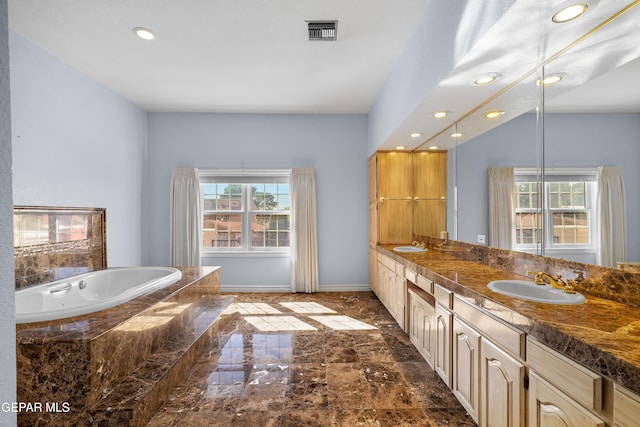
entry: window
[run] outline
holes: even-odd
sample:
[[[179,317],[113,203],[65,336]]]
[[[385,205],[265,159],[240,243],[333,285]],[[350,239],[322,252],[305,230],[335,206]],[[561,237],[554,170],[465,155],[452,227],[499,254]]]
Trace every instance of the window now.
[[[539,190],[541,186],[534,171],[525,169],[515,169],[515,250],[532,251],[541,243],[542,221],[546,223],[545,230],[546,250],[551,251],[595,251],[595,198],[597,187],[596,170],[555,169],[546,171],[543,195],[545,202],[544,213],[540,209],[540,197]]]
[[[245,171],[241,172],[227,171],[210,171],[200,171],[200,179],[203,213],[203,253],[246,252],[288,252],[290,244],[290,196],[289,171]]]

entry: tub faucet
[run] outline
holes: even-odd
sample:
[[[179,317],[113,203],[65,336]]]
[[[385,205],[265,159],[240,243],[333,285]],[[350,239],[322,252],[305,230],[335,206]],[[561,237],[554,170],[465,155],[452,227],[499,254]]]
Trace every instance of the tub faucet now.
[[[563,281],[559,273],[554,279],[550,274],[543,272],[532,272],[530,271],[526,274],[531,275],[535,275],[535,283],[539,285],[543,285],[548,284],[557,289],[562,290],[567,293],[576,293],[572,284],[575,281],[571,280],[568,280],[569,284]]]

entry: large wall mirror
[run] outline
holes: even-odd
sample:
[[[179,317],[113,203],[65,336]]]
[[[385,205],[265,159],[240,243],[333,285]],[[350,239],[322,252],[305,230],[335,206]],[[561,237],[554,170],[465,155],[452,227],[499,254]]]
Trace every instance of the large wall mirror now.
[[[449,175],[449,199],[448,222],[449,235],[458,240],[478,244],[483,239],[491,246],[520,250],[592,264],[600,264],[615,267],[616,261],[601,262],[597,254],[598,232],[604,226],[602,213],[597,209],[598,189],[592,190],[599,167],[620,168],[624,182],[626,227],[626,261],[640,261],[640,170],[640,86],[637,82],[640,71],[640,8],[635,3],[587,29],[583,36],[568,43],[565,49],[543,61],[537,70],[533,70],[505,91],[488,100],[453,126],[459,140],[448,156],[456,163]],[[512,226],[514,230],[511,245],[490,240],[489,168],[515,168],[516,191],[512,194],[514,208],[518,212]],[[472,138],[465,140],[465,129],[471,129],[476,135],[478,127],[492,128]],[[555,84],[539,84],[544,79],[556,76],[561,79]],[[610,233],[613,244],[622,239]],[[432,141],[452,136],[443,133]],[[494,113],[494,118],[487,118],[486,113]]]

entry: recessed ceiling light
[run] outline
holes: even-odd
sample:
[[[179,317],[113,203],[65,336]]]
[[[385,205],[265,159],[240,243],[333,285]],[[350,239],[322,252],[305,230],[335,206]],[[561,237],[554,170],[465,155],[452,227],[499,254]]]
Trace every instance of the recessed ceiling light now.
[[[397,146],[396,149],[399,150],[403,150],[407,147],[403,146]]]
[[[152,40],[155,38],[155,34],[149,29],[142,27],[135,27],[134,29],[133,27],[133,32],[139,37],[145,40]]]
[[[482,86],[483,85],[487,85],[492,83],[500,77],[502,75],[499,73],[489,73],[478,77],[474,80],[474,84]]]
[[[434,150],[438,149],[438,146],[431,146],[427,148],[429,148],[429,150]]]
[[[421,132],[413,132],[415,133],[411,133],[410,136],[412,138],[417,138],[423,135]]]
[[[544,79],[536,81],[538,86],[541,84],[546,85],[544,86],[555,84],[559,82],[564,78],[564,74],[553,74],[546,76]]]
[[[435,112],[431,115],[435,118],[443,118],[448,116],[449,112],[447,111],[438,111],[436,112]]]
[[[490,111],[484,114],[485,118],[491,119],[500,117],[502,115],[506,113],[503,111]]]
[[[458,138],[462,137],[463,134],[460,132],[455,132],[451,134],[451,137],[454,138]]]
[[[553,15],[551,20],[555,23],[564,23],[573,20],[587,12],[589,5],[584,3],[576,3],[578,4],[573,4],[563,7],[555,13]]]

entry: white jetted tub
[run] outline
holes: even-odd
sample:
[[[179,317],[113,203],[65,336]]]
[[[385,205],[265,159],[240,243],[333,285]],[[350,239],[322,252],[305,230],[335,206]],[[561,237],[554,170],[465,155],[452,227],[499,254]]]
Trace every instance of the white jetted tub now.
[[[182,277],[182,273],[177,269],[170,267],[123,267],[96,271],[66,278],[16,291],[15,298],[16,324],[52,320],[87,314],[113,307],[174,283]]]

